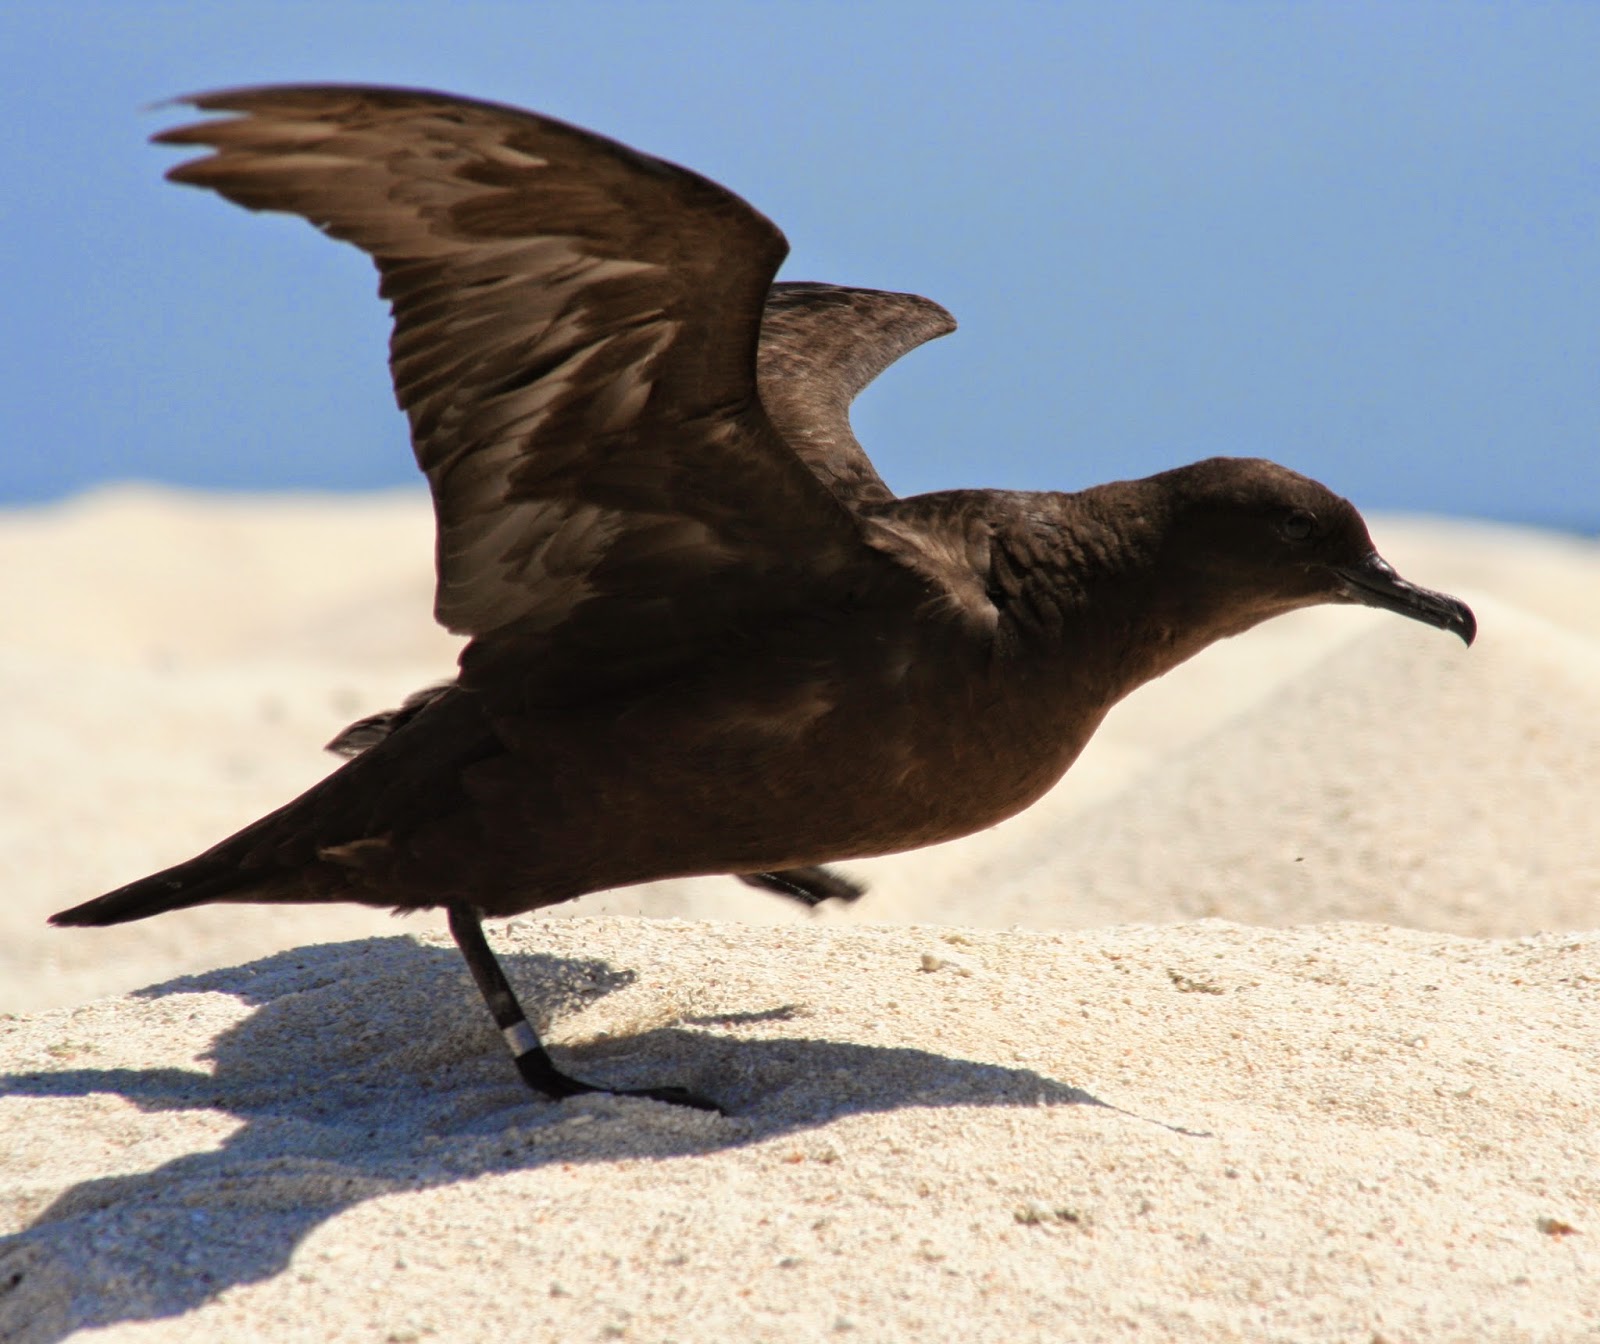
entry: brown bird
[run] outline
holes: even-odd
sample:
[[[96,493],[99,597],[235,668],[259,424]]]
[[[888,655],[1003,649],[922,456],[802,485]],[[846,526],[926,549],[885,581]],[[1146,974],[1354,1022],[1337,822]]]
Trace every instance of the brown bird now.
[[[350,747],[359,753],[307,792],[196,858],[54,916],[54,924],[107,925],[209,902],[355,902],[404,910],[440,906],[528,1084],[553,1097],[597,1089],[555,1069],[485,942],[479,920],[555,904],[598,889],[686,875],[814,873],[825,862],[894,852],[970,834],[1026,808],[1064,774],[1115,701],[1217,640],[1309,604],[1364,602],[1473,638],[1475,619],[1462,602],[1406,583],[1380,558],[1356,509],[1320,484],[1265,460],[1221,458],[1070,494],[961,489],[897,499],[850,433],[852,396],[898,356],[955,325],[940,306],[911,295],[772,281],[788,247],[779,230],[739,198],[696,174],[546,117],[442,94],[358,87],[280,87],[208,94],[187,101],[231,116],[164,132],[158,142],[212,149],[168,174],[252,209],[293,212],[372,256],[394,314],[391,371],[437,511],[437,619],[469,637],[456,683],[427,693]],[[642,1095],[709,1106],[679,1088]]]

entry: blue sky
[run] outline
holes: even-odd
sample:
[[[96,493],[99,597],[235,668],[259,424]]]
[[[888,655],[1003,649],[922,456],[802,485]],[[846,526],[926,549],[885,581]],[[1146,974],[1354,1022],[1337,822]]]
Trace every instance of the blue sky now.
[[[387,323],[367,261],[294,221],[250,214],[160,180],[173,155],[143,142],[183,112],[147,110],[162,97],[235,84],[299,79],[383,82],[443,88],[544,110],[696,168],[740,193],[783,226],[794,248],[784,275],[925,292],[953,309],[963,329],[897,365],[858,405],[857,428],[893,486],[905,493],[954,485],[1072,488],[1220,453],[1269,456],[1326,481],[1361,505],[1600,529],[1600,4],[1238,3],[532,3],[88,3],[11,1],[0,8],[0,242],[7,292],[0,344],[0,504],[52,499],[110,480],[144,479],[232,489],[347,489],[406,483],[414,473],[383,365]]]

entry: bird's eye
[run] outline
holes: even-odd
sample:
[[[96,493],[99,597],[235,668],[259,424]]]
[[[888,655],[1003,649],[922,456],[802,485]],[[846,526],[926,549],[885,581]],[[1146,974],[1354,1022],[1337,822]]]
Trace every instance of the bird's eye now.
[[[1316,529],[1316,520],[1313,514],[1304,510],[1295,510],[1286,516],[1281,525],[1282,534],[1291,541],[1302,541],[1308,539]]]

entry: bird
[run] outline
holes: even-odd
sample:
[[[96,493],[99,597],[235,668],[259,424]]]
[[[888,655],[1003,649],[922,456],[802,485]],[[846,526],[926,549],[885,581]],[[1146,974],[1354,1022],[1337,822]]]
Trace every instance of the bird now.
[[[1379,554],[1356,507],[1324,485],[1266,459],[1220,457],[1075,491],[949,489],[900,498],[885,483],[850,429],[851,400],[891,362],[956,325],[941,305],[915,295],[775,278],[789,247],[779,228],[733,192],[691,171],[547,116],[454,95],[385,87],[291,84],[215,92],[178,100],[210,116],[156,134],[156,143],[205,150],[166,174],[251,210],[293,213],[372,258],[393,317],[389,368],[436,514],[436,619],[466,639],[455,680],[346,732],[345,763],[298,797],[191,859],[52,916],[55,925],[110,925],[213,902],[351,902],[403,911],[440,908],[526,1084],[549,1099],[612,1090],[562,1071],[546,1051],[485,939],[481,923],[645,880],[727,873],[805,887],[832,862],[903,851],[971,834],[1023,810],[1063,777],[1114,703],[1216,641],[1315,603],[1364,603],[1473,640],[1477,622],[1464,602],[1403,580]],[[618,1093],[715,1110],[715,1098],[666,1084]]]

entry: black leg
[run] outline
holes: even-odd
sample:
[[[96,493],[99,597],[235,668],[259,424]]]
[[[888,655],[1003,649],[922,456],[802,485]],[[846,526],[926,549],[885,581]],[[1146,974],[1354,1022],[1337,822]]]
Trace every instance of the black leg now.
[[[540,1042],[484,936],[477,912],[464,902],[452,902],[447,906],[450,930],[493,1017],[511,1051],[520,1075],[530,1088],[554,1099],[585,1093],[610,1092],[720,1112],[721,1108],[711,1101],[683,1088],[619,1090],[608,1089],[573,1078],[558,1069]]]
[[[812,908],[829,899],[852,902],[864,894],[864,887],[832,869],[820,865],[775,871],[739,874],[740,880],[748,885],[780,894]]]

